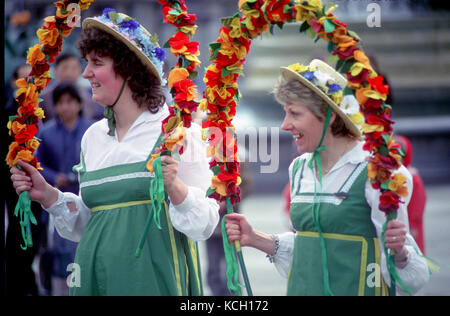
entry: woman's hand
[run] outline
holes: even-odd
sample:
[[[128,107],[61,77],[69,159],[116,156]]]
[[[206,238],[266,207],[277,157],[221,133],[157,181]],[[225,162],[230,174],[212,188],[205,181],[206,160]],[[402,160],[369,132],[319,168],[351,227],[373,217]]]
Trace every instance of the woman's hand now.
[[[22,167],[22,171],[15,167],[10,168],[12,182],[17,194],[21,194],[24,191],[29,191],[30,196],[30,200],[36,201],[42,204],[46,208],[50,207],[53,203],[57,202],[58,194],[57,190],[52,187],[48,184],[40,173],[36,168],[29,164],[20,160],[19,159],[18,164]]]
[[[275,245],[273,240],[269,235],[259,231],[253,229],[246,219],[244,215],[237,213],[233,213],[225,215],[225,224],[226,230],[228,237],[229,242],[233,244],[235,241],[239,241],[241,246],[250,246],[260,250],[268,254],[273,255],[275,251]]]
[[[254,233],[253,229],[248,222],[244,215],[236,213],[226,214],[225,220],[226,228],[226,232],[230,243],[234,244],[235,241],[239,241],[242,246],[252,246],[252,240]]]
[[[385,234],[386,248],[391,249],[395,251],[396,256],[395,260],[400,262],[405,260],[407,255],[407,249],[405,248],[406,236],[407,233],[406,226],[404,223],[398,220],[392,220],[388,222]]]
[[[165,155],[161,156],[162,173],[164,184],[164,189],[167,193],[171,201],[175,206],[183,202],[186,197],[188,193],[188,189],[186,185],[177,177],[178,169],[178,162],[170,156]]]

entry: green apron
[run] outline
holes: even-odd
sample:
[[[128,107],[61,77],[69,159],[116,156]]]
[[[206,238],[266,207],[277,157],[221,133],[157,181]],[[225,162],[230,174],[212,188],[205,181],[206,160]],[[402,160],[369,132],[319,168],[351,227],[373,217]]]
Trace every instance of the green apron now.
[[[160,230],[153,221],[140,257],[136,258],[135,253],[148,216],[151,210],[151,203],[149,196],[150,174],[146,168],[146,161],[115,166],[89,172],[85,168],[83,156],[77,170],[80,175],[80,184],[82,200],[93,212],[83,232],[76,254],[75,263],[79,265],[80,275],[79,287],[70,287],[70,295],[163,295],[167,296],[184,295],[203,295],[199,257],[197,243],[189,240],[185,235],[172,227],[167,207],[161,211]],[[160,145],[160,136],[151,153]]]
[[[334,295],[388,295],[388,291],[380,272],[380,251],[375,228],[371,220],[371,210],[365,198],[365,183],[367,179],[367,162],[359,164],[348,177],[338,192],[333,194],[317,193],[317,198],[320,203],[319,220],[325,242],[330,289]],[[291,188],[291,199],[290,216],[296,232],[292,266],[288,278],[287,295],[325,295],[323,278],[322,255],[319,236],[312,214],[314,192],[300,192],[300,183],[305,165],[305,160],[298,159],[294,164]]]

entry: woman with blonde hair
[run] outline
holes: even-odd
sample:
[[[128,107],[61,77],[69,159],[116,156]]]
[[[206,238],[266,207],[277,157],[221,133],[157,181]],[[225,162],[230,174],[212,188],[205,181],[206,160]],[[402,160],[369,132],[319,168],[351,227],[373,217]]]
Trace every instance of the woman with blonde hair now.
[[[417,250],[417,244],[408,232],[407,207],[410,195],[404,199],[398,210],[397,220],[390,221],[385,232],[386,244],[381,243],[382,227],[386,220],[385,215],[379,208],[379,192],[370,185],[367,175],[367,158],[369,153],[363,149],[359,126],[364,121],[356,99],[352,96],[342,96],[347,81],[330,66],[319,60],[314,60],[308,65],[295,64],[281,69],[281,77],[274,90],[275,98],[284,106],[285,116],[281,128],[291,133],[301,156],[294,159],[289,168],[291,200],[290,215],[295,231],[277,235],[271,235],[254,230],[242,214],[231,214],[226,216],[226,228],[230,243],[239,240],[242,246],[250,246],[265,252],[281,274],[288,278],[287,295],[389,295],[386,284],[390,284],[390,275],[386,265],[384,246],[396,252],[395,260],[398,273],[405,285],[416,291],[426,283],[429,277],[427,264]],[[411,175],[403,166],[397,171],[406,177],[408,192],[412,191]],[[403,288],[397,288],[400,294]]]

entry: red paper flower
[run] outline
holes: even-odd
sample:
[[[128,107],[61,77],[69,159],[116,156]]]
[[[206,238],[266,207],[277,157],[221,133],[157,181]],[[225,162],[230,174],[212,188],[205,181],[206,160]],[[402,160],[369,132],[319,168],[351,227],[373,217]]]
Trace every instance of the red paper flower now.
[[[368,81],[371,85],[373,89],[380,93],[380,94],[385,95],[389,93],[389,85],[385,85],[383,84],[384,78],[382,75],[378,75],[377,77],[370,79],[369,77]]]

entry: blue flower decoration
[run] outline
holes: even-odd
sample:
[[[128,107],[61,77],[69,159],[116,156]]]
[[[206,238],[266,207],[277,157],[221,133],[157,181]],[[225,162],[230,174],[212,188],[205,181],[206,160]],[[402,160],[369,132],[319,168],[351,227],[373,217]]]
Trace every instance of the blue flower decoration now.
[[[126,21],[122,22],[121,27],[123,28],[127,28],[131,30],[135,30],[136,29],[140,26],[138,22],[133,20],[128,20],[130,21]]]
[[[341,86],[337,84],[332,84],[328,86],[328,93],[331,94],[335,93],[341,90],[342,90]]]
[[[311,80],[316,79],[315,74],[314,76],[314,72],[305,72],[303,75],[303,77],[310,81],[313,81]]]
[[[160,61],[164,61],[166,58],[166,54],[165,50],[158,47],[155,47],[154,52],[154,53],[157,59],[158,58]]]
[[[111,12],[117,12],[115,9],[111,8],[105,8],[102,13],[103,16],[104,14],[104,16],[109,18],[108,13]]]

